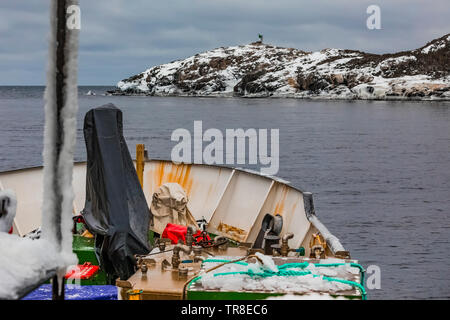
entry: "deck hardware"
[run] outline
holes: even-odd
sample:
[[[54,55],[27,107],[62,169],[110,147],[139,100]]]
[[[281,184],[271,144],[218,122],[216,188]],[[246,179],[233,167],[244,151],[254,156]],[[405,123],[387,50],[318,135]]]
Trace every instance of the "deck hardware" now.
[[[180,260],[179,251],[176,251],[174,250],[172,258],[172,267],[175,269],[177,269],[180,263]]]
[[[195,227],[190,225],[190,226],[187,227],[186,240],[186,245],[190,247],[192,247],[193,244],[195,239],[194,239],[193,235],[194,235],[196,231]]]
[[[281,245],[277,243],[278,244],[273,244],[271,245],[272,251],[272,255],[275,256],[280,256],[281,254]]]
[[[264,237],[264,245],[265,243],[264,250],[264,254],[269,255],[270,255],[274,252],[273,251],[272,245],[278,245],[280,240],[280,237],[277,235],[270,234],[266,234]]]
[[[166,247],[166,243],[163,241],[159,241],[158,243],[158,247],[160,251],[160,252],[164,252]]]
[[[349,251],[336,251],[335,254],[336,258],[345,259],[350,259],[351,257]]]
[[[189,269],[186,267],[180,267],[178,270],[179,279],[180,278],[187,278]]]
[[[161,268],[163,271],[171,266],[170,262],[165,259],[164,259],[161,264]]]
[[[167,247],[171,242],[171,240],[166,238],[156,238],[155,243],[155,247],[158,247],[159,251],[160,252],[154,253],[151,254],[158,254],[164,252],[165,252]],[[172,250],[170,249],[166,251],[168,251]]]
[[[303,197],[305,213],[308,219],[311,223],[319,232],[325,241],[324,242],[325,246],[338,258],[350,258],[350,255],[347,250],[343,247],[338,238],[331,233],[320,221],[317,217],[315,211],[312,193],[308,192],[303,192]],[[315,257],[312,254],[311,257]]]
[[[202,219],[198,220],[196,220],[197,223],[200,229],[200,230],[205,231],[207,230],[208,224],[208,223],[204,216],[202,216]]]
[[[120,287],[120,294],[122,299],[124,300],[128,299],[128,296],[127,291],[132,289],[132,285],[129,281],[117,279],[115,283],[115,284],[119,289]]]
[[[313,258],[320,259],[324,259],[325,257],[326,241],[325,241],[320,233],[316,233],[314,234],[313,234],[310,242],[310,246],[311,250],[310,257]]]
[[[281,256],[286,257],[290,251],[296,251],[291,249],[289,247],[288,241],[294,237],[294,234],[292,233],[287,233],[281,238],[282,242],[280,252]]]
[[[147,263],[144,258],[143,256],[138,256],[137,259],[137,268],[141,270],[143,278],[145,275],[146,277],[147,270],[148,272],[148,267]]]
[[[223,243],[218,246],[219,250],[223,250],[224,251],[228,249],[228,242],[224,242],[226,243]]]
[[[206,259],[206,258],[202,256],[203,251],[203,247],[199,246],[193,246],[192,249],[193,249],[194,257],[194,263],[200,262]]]
[[[182,251],[187,254],[190,254],[192,250],[192,248],[188,246],[182,244],[178,244],[174,246],[173,250],[172,261],[172,265],[173,269],[178,269],[179,266],[181,262],[180,257],[180,251]]]
[[[212,249],[225,250],[228,248],[229,239],[223,236],[218,236],[214,238],[214,242],[212,246],[214,248]]]
[[[281,215],[277,214],[274,217],[273,224],[271,230],[274,234],[279,235],[280,235],[282,230],[283,224],[283,219]]]
[[[147,262],[143,262],[140,267],[141,272],[143,273],[147,273],[148,269],[148,267],[146,263]]]
[[[194,255],[199,256],[202,254],[203,248],[200,246],[194,246],[192,247],[194,254]]]
[[[257,253],[258,252],[264,254],[264,250],[263,249],[255,248],[248,248],[247,251],[247,255],[253,255]]]
[[[311,250],[311,257],[313,257],[317,259],[324,259],[325,257],[325,251],[323,247],[319,245],[315,245]]]
[[[253,245],[254,250],[255,249],[261,248],[265,250],[265,254],[271,254],[272,249],[270,245],[278,243],[280,239],[279,235],[281,232],[283,225],[283,220],[282,216],[278,214],[274,216],[267,212],[264,217],[261,226],[261,228],[255,241]]]
[[[205,258],[207,257],[201,256],[195,256],[193,262],[195,263],[202,262],[207,259]]]

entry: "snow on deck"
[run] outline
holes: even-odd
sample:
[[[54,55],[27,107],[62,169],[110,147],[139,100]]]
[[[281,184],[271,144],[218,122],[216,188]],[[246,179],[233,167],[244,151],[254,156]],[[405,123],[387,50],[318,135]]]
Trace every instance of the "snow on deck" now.
[[[323,279],[323,276],[328,277],[344,279],[356,278],[360,273],[359,269],[348,264],[335,267],[316,267],[312,262],[305,268],[295,268],[289,270],[298,271],[306,271],[311,273],[306,275],[282,276],[275,275],[268,277],[253,277],[247,274],[216,275],[220,273],[249,272],[258,273],[269,270],[274,272],[275,265],[273,259],[269,256],[260,255],[259,257],[263,260],[263,264],[257,262],[246,265],[238,264],[234,263],[225,265],[215,270],[208,273],[201,273],[201,277],[197,282],[202,285],[200,290],[212,290],[242,292],[243,291],[259,291],[278,293],[302,294],[315,292],[316,293],[333,293],[354,290],[354,287],[348,284],[338,282],[334,282]],[[206,260],[203,264],[203,270],[207,270],[220,264],[219,262],[209,262]],[[344,262],[340,259],[324,259],[319,262],[323,264],[340,263]],[[237,257],[214,257],[214,259],[233,260],[237,259]],[[194,290],[199,290],[198,286]]]
[[[47,272],[55,269],[61,265],[60,255],[52,244],[42,239],[34,240],[0,232],[0,299],[17,299],[21,291],[26,287],[35,285],[44,280]]]

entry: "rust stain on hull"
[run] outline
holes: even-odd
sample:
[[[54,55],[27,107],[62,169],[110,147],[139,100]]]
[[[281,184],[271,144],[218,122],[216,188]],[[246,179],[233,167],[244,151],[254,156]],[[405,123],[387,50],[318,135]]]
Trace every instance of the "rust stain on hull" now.
[[[248,233],[244,230],[221,222],[220,223],[217,228],[217,230],[223,233],[228,235],[231,238],[238,241],[243,241]]]
[[[274,212],[275,214],[279,214],[282,216],[284,213],[285,202],[288,194],[289,192],[289,188],[283,184],[281,193],[281,197],[276,203]]]
[[[155,189],[165,183],[177,183],[183,187],[189,197],[194,183],[191,174],[191,170],[192,166],[188,164],[177,164],[161,162],[156,165],[155,171],[151,170],[149,173],[151,181],[153,181]]]

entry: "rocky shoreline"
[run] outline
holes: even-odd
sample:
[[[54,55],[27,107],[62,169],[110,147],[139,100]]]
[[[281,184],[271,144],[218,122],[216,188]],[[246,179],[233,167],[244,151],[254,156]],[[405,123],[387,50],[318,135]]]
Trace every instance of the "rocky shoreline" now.
[[[316,52],[307,52],[292,48],[283,48],[257,42],[242,46],[222,47],[184,59],[153,67],[141,73],[118,82],[116,90],[107,92],[112,95],[188,96],[199,97],[237,97],[258,98],[262,97],[285,98],[338,99],[402,100],[450,100],[450,33],[430,42],[416,50],[381,55],[365,53],[360,51],[335,49],[326,49]]]

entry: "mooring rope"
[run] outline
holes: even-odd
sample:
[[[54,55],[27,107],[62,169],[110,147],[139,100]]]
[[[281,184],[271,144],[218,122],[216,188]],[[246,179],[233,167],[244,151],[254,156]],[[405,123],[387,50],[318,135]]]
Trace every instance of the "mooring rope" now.
[[[276,276],[301,276],[312,275],[314,278],[319,277],[324,280],[332,282],[337,282],[349,285],[356,288],[360,291],[363,300],[367,300],[367,294],[363,284],[364,284],[364,276],[365,270],[360,264],[354,263],[332,263],[324,264],[318,263],[312,264],[316,267],[329,267],[348,266],[358,268],[361,274],[361,283],[349,280],[313,274],[310,270],[303,271],[291,270],[292,269],[304,269],[309,266],[310,262],[304,262],[300,263],[287,263],[277,267],[278,271],[276,272],[268,270],[264,270],[263,272],[256,273],[252,270],[216,273],[212,276],[224,276],[240,274],[243,275],[247,275],[251,277],[259,277],[264,278]],[[224,259],[207,259],[202,262],[211,263],[222,263],[222,265],[233,263],[245,266],[248,266],[248,263],[241,261],[232,261]],[[197,276],[188,282],[188,288],[193,283],[201,279],[203,276]]]

